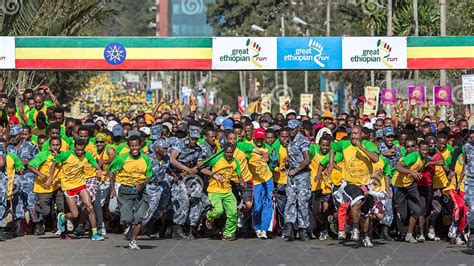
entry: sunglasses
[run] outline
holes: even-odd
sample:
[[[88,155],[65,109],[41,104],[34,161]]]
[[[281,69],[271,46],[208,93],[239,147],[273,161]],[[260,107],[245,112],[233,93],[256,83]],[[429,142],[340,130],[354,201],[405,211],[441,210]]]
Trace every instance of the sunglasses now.
[[[406,146],[407,149],[411,148],[415,148],[417,146],[415,145],[409,145],[411,146]]]
[[[432,148],[437,148],[437,144],[429,144],[429,147]]]
[[[106,142],[105,141],[96,141],[97,144],[101,144]]]

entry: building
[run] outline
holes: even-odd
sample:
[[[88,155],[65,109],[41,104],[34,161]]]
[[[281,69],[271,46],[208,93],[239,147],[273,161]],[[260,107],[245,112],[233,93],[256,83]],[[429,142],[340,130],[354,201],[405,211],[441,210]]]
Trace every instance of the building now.
[[[207,22],[207,18],[206,13],[208,4],[216,1],[214,0],[157,0],[157,29],[156,27],[157,36],[177,36],[210,37],[214,35],[212,29]]]

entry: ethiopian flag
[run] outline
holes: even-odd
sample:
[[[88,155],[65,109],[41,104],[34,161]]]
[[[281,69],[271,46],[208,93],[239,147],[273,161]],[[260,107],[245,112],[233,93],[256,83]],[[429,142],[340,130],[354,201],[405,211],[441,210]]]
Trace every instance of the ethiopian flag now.
[[[183,69],[199,69],[204,70],[211,69],[212,63],[212,38],[169,38],[147,37],[29,37],[16,37],[16,69],[88,69],[111,70],[160,70]]]
[[[474,36],[443,36],[441,37],[407,37],[407,61],[408,69],[470,69],[474,68]]]

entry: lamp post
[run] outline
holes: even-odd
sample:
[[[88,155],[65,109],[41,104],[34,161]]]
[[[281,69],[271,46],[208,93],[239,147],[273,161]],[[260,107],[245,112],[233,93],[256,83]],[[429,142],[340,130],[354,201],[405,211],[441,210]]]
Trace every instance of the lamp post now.
[[[309,25],[307,22],[296,16],[294,16],[292,20],[293,23],[300,25],[306,28],[305,31],[305,36],[308,37],[309,37],[309,28],[308,30]],[[309,86],[308,83],[308,72],[306,69],[304,72],[304,89],[305,93],[308,93]]]

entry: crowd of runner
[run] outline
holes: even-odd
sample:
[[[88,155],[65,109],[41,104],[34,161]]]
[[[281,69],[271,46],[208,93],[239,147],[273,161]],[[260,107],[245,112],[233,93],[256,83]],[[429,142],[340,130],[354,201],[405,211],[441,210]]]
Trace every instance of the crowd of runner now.
[[[46,86],[28,90],[14,99],[1,96],[0,155],[0,241],[6,240],[8,231],[17,238],[27,233],[42,235],[48,229],[64,240],[88,235],[94,240],[104,240],[107,231],[120,232],[130,241],[129,249],[138,249],[137,236],[193,240],[197,237],[221,238],[225,240],[252,237],[263,239],[279,237],[302,241],[335,239],[360,242],[364,247],[373,247],[372,239],[395,240],[417,243],[445,239],[459,245],[473,246],[474,238],[469,236],[469,227],[474,227],[474,179],[474,127],[469,128],[470,112],[458,113],[444,121],[434,117],[412,117],[412,105],[403,119],[397,112],[390,118],[383,110],[371,116],[361,116],[357,109],[335,116],[330,111],[311,117],[290,110],[284,114],[254,113],[247,116],[239,112],[231,112],[226,105],[217,113],[190,112],[182,115],[182,110],[163,108],[164,100],[150,113],[119,117],[105,110],[77,119],[66,116],[57,99]],[[14,224],[6,224],[6,217],[11,212]]]

